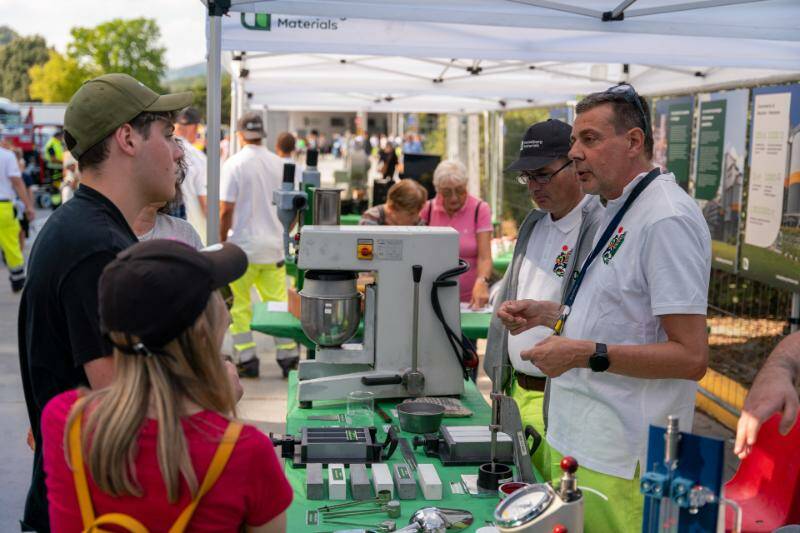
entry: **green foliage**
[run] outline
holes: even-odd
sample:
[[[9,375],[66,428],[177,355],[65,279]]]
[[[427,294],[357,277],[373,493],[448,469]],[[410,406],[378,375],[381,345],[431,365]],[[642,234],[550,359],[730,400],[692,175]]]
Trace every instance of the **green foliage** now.
[[[8,43],[14,39],[18,37],[18,35],[13,29],[3,24],[0,28],[0,46],[4,45]]]
[[[504,140],[504,155],[503,168],[505,168],[518,158],[520,144],[525,131],[532,124],[545,120],[550,116],[547,108],[529,108],[510,111],[504,114],[505,135]],[[532,207],[531,201],[526,188],[516,182],[517,172],[508,172],[503,175],[503,187],[502,220],[512,219],[520,223]]]
[[[169,92],[193,91],[193,106],[199,110],[203,117],[204,122],[206,122],[206,109],[207,85],[205,76],[196,76],[172,81],[168,85]],[[230,123],[231,101],[231,79],[229,74],[223,72],[221,80],[221,123],[223,126]]]
[[[165,56],[166,48],[157,44],[160,38],[160,30],[155,20],[144,18],[134,19],[114,19],[92,28],[75,27],[71,31],[72,41],[68,46],[68,56],[77,62],[82,68],[102,74],[116,72],[128,74],[154,90],[161,90],[160,81],[166,70]]]
[[[419,132],[425,136],[423,145],[424,153],[439,155],[444,159],[446,154],[446,144],[447,114],[419,114]]]
[[[0,95],[15,101],[25,101],[30,100],[28,89],[30,81],[28,71],[32,66],[48,62],[48,49],[45,39],[37,35],[14,38],[7,44],[0,46]]]
[[[35,65],[28,70],[31,81],[29,89],[31,98],[46,103],[53,103],[68,102],[72,96],[83,83],[97,74],[78,64],[76,60],[64,56],[52,49],[49,53],[49,60],[41,65]]]

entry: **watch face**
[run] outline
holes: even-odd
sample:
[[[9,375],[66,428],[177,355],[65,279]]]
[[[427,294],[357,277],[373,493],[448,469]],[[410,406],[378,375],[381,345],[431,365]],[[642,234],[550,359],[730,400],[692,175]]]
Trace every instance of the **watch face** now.
[[[604,372],[609,368],[610,364],[609,360],[606,354],[598,355],[597,353],[590,357],[589,362],[590,369],[596,372]]]

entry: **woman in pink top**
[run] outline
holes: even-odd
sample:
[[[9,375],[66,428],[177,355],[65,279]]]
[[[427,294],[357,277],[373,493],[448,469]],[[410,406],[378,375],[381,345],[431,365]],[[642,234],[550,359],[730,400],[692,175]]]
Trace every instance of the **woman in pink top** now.
[[[491,246],[490,246],[492,230],[491,213],[489,204],[467,193],[467,172],[463,164],[453,160],[445,160],[438,165],[434,172],[433,182],[437,193],[434,199],[429,201],[421,212],[422,219],[430,226],[450,226],[459,232],[459,256],[470,264],[470,269],[459,277],[461,302],[470,302],[470,307],[475,309],[484,307],[488,303],[489,293],[488,281],[492,271]]]
[[[227,369],[219,352],[230,318],[219,289],[244,274],[247,267],[246,254],[230,242],[202,252],[176,241],[156,240],[139,243],[120,253],[104,270],[98,283],[100,325],[114,349],[115,377],[106,389],[69,391],[52,398],[42,415],[43,452],[51,530],[55,532],[94,531],[94,526],[122,526],[127,531],[164,531],[285,533],[285,513],[293,494],[269,438],[255,428],[234,420],[237,378]]]

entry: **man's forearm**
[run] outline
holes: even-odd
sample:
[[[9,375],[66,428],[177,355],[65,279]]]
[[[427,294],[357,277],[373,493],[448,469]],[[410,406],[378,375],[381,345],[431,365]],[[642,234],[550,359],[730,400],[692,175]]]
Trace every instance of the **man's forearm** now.
[[[772,368],[778,368],[788,373],[791,381],[795,383],[800,379],[800,332],[795,332],[785,338],[778,344],[770,355],[765,364],[763,369]]]
[[[26,209],[33,211],[34,209],[30,197],[23,181],[20,177],[10,177],[11,183],[18,197],[22,200],[25,205]]]

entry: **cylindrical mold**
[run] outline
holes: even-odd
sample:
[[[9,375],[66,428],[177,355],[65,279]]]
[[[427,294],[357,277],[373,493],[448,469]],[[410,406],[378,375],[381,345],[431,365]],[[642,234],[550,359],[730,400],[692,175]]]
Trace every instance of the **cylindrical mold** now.
[[[341,189],[316,188],[314,192],[313,221],[313,225],[340,225],[340,208],[341,202],[340,197]]]
[[[674,470],[677,466],[678,460],[678,449],[680,437],[679,426],[679,418],[671,415],[667,419],[667,424],[666,431],[664,435],[665,443],[665,449],[664,462],[667,467]]]

